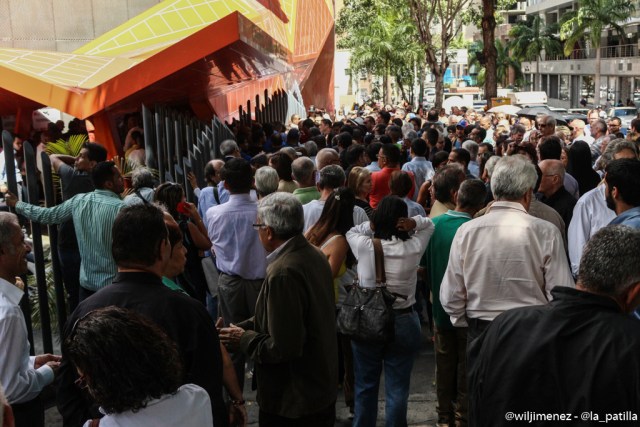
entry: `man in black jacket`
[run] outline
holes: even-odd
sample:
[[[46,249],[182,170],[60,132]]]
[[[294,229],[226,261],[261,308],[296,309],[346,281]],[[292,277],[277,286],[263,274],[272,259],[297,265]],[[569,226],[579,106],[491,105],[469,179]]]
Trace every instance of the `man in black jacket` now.
[[[116,218],[113,229],[113,255],[118,267],[118,273],[113,283],[80,303],[67,323],[62,341],[72,333],[76,321],[95,309],[110,306],[115,306],[132,310],[147,317],[161,328],[176,344],[183,361],[185,373],[184,384],[193,383],[204,388],[210,396],[215,427],[228,427],[228,414],[222,396],[223,374],[223,355],[215,326],[203,305],[194,299],[171,290],[163,285],[161,278],[163,266],[169,258],[171,250],[162,211],[155,206],[142,204],[124,208]],[[61,367],[57,398],[58,408],[63,417],[65,427],[81,425],[89,419],[101,416],[88,396],[74,384],[78,377],[75,367],[66,360],[63,347],[63,363]],[[233,400],[241,402],[242,396],[237,383],[230,386],[229,392]],[[224,376],[235,380],[231,363],[224,367],[232,374]]]
[[[607,226],[594,235],[587,245],[581,261],[576,289],[557,285],[551,292],[554,298],[548,305],[519,308],[507,311],[496,318],[484,333],[471,344],[468,357],[475,362],[469,366],[470,396],[469,426],[493,426],[512,424],[559,425],[558,420],[575,420],[579,424],[606,421],[636,421],[640,413],[640,400],[638,394],[638,379],[640,375],[640,322],[627,314],[640,304],[640,263],[634,262],[640,252],[640,230],[622,226]]]

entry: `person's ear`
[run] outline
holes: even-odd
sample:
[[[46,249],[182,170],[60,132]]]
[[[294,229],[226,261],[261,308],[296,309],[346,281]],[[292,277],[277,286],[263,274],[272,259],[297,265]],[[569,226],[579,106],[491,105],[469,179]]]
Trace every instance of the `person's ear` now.
[[[624,305],[623,310],[628,313],[629,313],[636,309],[640,304],[640,281],[631,286],[623,297],[623,303]]]
[[[459,191],[457,191],[451,190],[451,199],[454,205],[457,205],[457,199]]]

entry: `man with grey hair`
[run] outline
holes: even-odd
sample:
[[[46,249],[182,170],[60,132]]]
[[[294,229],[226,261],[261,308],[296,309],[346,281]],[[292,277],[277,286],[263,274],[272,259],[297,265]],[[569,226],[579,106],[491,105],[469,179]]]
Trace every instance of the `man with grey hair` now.
[[[476,338],[496,316],[509,309],[523,306],[545,304],[552,298],[550,291],[554,286],[574,286],[567,261],[560,231],[553,224],[527,214],[533,195],[533,188],[538,180],[534,165],[523,156],[516,155],[503,158],[497,163],[492,176],[491,187],[496,201],[488,208],[486,214],[461,226],[458,230],[452,245],[449,261],[440,292],[440,299],[454,326],[468,328],[468,337],[470,341]]]
[[[269,166],[265,166],[258,169],[255,174],[255,186],[258,198],[261,199],[277,191],[279,183],[279,177],[276,170]]]
[[[337,396],[338,367],[333,280],[330,267],[325,255],[307,241],[302,233],[304,224],[302,204],[291,194],[277,192],[259,201],[257,220],[254,226],[262,244],[268,253],[268,270],[257,303],[254,317],[220,331],[221,341],[232,351],[239,349],[254,360],[258,392],[260,426],[307,425],[333,427],[335,420],[335,404]]]
[[[592,161],[596,162],[595,161],[601,154],[602,147],[607,130],[607,125],[605,121],[601,119],[597,119],[591,126],[591,135],[594,139],[594,142],[590,146],[591,151],[592,155]]]
[[[574,208],[571,222],[567,230],[568,250],[572,273],[577,276],[584,247],[591,237],[599,230],[611,222],[616,216],[615,212],[607,207],[605,192],[606,187],[602,181],[597,187],[584,194],[578,201]],[[613,160],[628,158],[638,158],[637,149],[634,143],[621,139],[615,139],[608,144],[606,150],[600,158],[600,164],[603,169]]]
[[[555,118],[549,115],[543,115],[537,119],[538,123],[538,126],[543,137],[551,136],[555,134],[556,128],[557,123]]]
[[[471,140],[467,140],[462,144],[462,148],[468,151],[470,155],[470,159],[469,163],[467,167],[471,175],[472,175],[476,178],[479,178],[479,165],[477,161],[479,146],[476,142]]]
[[[126,196],[123,201],[124,206],[129,206],[135,204],[153,203],[155,179],[150,169],[143,166],[139,166],[131,172],[131,177],[133,193]]]
[[[306,157],[301,157],[294,160],[292,164],[292,176],[299,186],[293,191],[293,195],[297,197],[303,205],[320,198],[320,193],[316,187],[315,176],[315,165],[312,160]]]
[[[586,246],[580,267],[576,288],[556,287],[551,291],[553,299],[548,305],[518,308],[502,314],[496,318],[483,335],[471,344],[469,354],[469,388],[475,392],[470,395],[470,417],[479,426],[504,425],[505,414],[540,414],[552,412],[556,414],[588,414],[588,424],[594,424],[606,414],[614,414],[612,421],[637,421],[640,405],[637,382],[640,375],[640,330],[636,319],[628,315],[640,302],[640,264],[634,261],[640,252],[640,231],[622,226],[609,226],[596,233]],[[534,425],[542,425],[542,418],[530,419]]]
[[[236,142],[231,139],[227,139],[220,144],[220,151],[222,155],[225,162],[232,158],[237,158],[241,157],[240,150]]]
[[[319,199],[311,201],[303,206],[304,214],[304,233],[315,224],[320,217],[326,200],[333,191],[345,185],[346,179],[345,173],[341,167],[336,165],[330,165],[323,168],[320,172],[320,176],[317,185],[320,195]],[[360,206],[354,206],[353,216],[354,224],[358,225],[369,220],[366,213]]]
[[[59,366],[60,357],[49,354],[29,357],[29,344],[24,316],[19,304],[24,295],[23,288],[17,284],[17,276],[27,273],[27,263],[26,256],[30,251],[30,246],[26,243],[16,215],[6,212],[0,212],[0,344],[0,382],[6,389],[7,400],[12,405],[18,427],[33,427],[44,426],[44,406],[40,396],[43,388],[52,383]]]

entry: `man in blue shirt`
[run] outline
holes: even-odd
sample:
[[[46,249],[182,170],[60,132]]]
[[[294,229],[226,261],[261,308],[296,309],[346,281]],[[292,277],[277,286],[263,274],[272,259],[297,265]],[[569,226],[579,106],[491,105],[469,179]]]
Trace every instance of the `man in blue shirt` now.
[[[226,326],[238,323],[253,316],[257,299],[266,271],[266,252],[253,228],[257,217],[257,204],[250,195],[253,178],[250,163],[243,159],[234,158],[227,161],[221,171],[224,186],[230,193],[228,202],[210,208],[206,213],[208,233],[212,244],[212,251],[216,257],[216,265],[219,271],[218,293],[220,313]],[[235,352],[232,357],[240,385],[244,384],[244,370],[245,356],[240,352]]]

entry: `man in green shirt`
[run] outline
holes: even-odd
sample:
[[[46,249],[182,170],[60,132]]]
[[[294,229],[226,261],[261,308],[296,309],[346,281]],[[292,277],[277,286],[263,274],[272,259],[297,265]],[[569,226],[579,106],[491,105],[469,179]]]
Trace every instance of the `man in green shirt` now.
[[[15,207],[17,213],[31,220],[45,224],[58,224],[73,219],[79,250],[82,258],[80,272],[80,288],[79,297],[81,301],[105,286],[112,283],[117,271],[116,265],[111,253],[112,239],[112,229],[115,218],[122,207],[123,203],[119,195],[124,189],[124,181],[120,172],[113,162],[99,162],[92,171],[92,177],[96,189],[92,192],[77,195],[59,205],[49,208],[45,208],[18,201],[15,195],[8,193],[5,199],[8,206]]]
[[[436,366],[436,378],[438,426],[453,424],[455,415],[455,425],[467,426],[467,409],[468,405],[466,379],[466,328],[454,328],[447,314],[440,303],[440,286],[447,268],[451,246],[456,232],[460,226],[471,219],[483,207],[486,191],[484,183],[479,179],[465,180],[453,195],[456,205],[455,210],[449,210],[444,214],[433,219],[435,229],[420,264],[427,272],[432,291],[433,315],[435,327]],[[452,404],[453,400],[457,402],[454,409]]]
[[[295,189],[293,193],[303,205],[313,200],[318,200],[320,197],[320,193],[316,186],[315,180],[316,176],[315,172],[316,170],[315,165],[312,160],[306,157],[301,157],[293,161],[292,166],[292,174],[293,178],[298,184],[299,188]]]

